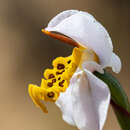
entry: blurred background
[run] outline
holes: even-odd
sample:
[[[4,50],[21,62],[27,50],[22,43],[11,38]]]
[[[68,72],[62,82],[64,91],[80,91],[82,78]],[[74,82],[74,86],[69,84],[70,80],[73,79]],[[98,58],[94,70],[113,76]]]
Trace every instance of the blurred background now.
[[[40,85],[40,81],[42,77],[43,70],[48,67],[51,67],[51,62],[55,57],[60,56],[67,56],[71,53],[72,49],[70,46],[63,44],[59,41],[53,39],[41,33],[41,28],[46,27],[49,20],[53,17],[58,13],[64,10],[71,9],[76,9],[86,11],[90,13],[95,16],[97,20],[101,22],[107,29],[113,41],[114,47],[114,51],[121,57],[123,65],[122,70],[120,74],[115,76],[119,79],[130,99],[130,79],[129,81],[130,73],[130,35],[130,19],[129,15],[130,11],[130,4],[129,0],[0,0],[0,62],[1,60],[0,67],[0,129],[3,130],[70,130],[76,130],[77,128],[70,126],[63,121],[61,117],[61,113],[59,109],[53,104],[48,104],[49,115],[44,114],[41,110],[35,107],[33,103],[28,94],[28,84],[32,83]],[[104,130],[120,130],[120,128],[115,117],[111,107],[110,107],[108,116],[107,121],[104,127]]]

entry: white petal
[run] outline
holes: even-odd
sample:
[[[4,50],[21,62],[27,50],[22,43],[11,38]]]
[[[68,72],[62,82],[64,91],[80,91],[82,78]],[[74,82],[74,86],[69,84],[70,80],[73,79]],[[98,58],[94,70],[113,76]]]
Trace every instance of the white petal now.
[[[77,13],[79,11],[75,10],[66,10],[68,11],[64,11],[55,16],[48,24],[48,27],[54,27],[62,21],[67,18]]]
[[[109,105],[110,101],[110,93],[109,89],[105,83],[99,79],[86,69],[85,71],[87,74],[90,86],[91,86],[91,91],[93,96],[95,108],[96,108],[98,114],[100,126],[100,130],[102,130],[103,127],[106,119]]]
[[[93,61],[85,61],[87,62],[83,62],[82,67],[85,68],[91,72],[97,71],[98,72],[103,74],[104,72],[103,68],[101,67],[102,66]]]
[[[60,108],[62,111],[63,115],[63,119],[70,124],[75,125],[81,130],[101,130],[104,124],[107,114],[108,107],[110,99],[110,94],[106,84],[100,80],[95,77],[92,73],[86,70],[86,73],[82,71],[75,73],[71,80],[71,82],[69,87],[65,93],[62,93],[56,103]],[[88,76],[86,75],[87,73],[88,75]]]
[[[113,72],[118,73],[120,72],[121,68],[122,64],[121,66],[121,61],[119,57],[114,53],[113,52],[112,57],[110,63],[111,68],[112,67]]]
[[[65,92],[60,94],[60,96],[56,102],[56,104],[60,109],[62,111],[62,115],[64,122],[65,120],[68,124],[72,125],[76,125],[73,119],[73,109],[72,102],[73,98],[72,94],[72,90],[76,82],[77,77],[76,73],[71,79],[70,84],[69,86]]]
[[[74,88],[73,86],[72,94],[74,98],[73,99],[73,117],[77,127],[81,130],[99,130],[99,125],[98,116],[96,112],[96,109],[95,109],[93,100],[90,85],[89,87],[89,83],[86,75],[83,71],[80,76],[80,78],[77,78],[77,83],[76,81]]]
[[[99,57],[101,65],[105,67],[108,66],[111,59],[112,55],[113,48],[111,39],[106,29],[91,15],[89,13],[75,10],[69,10],[61,13],[52,19],[48,25],[49,26],[45,29],[49,31],[55,31],[64,34],[78,42],[80,44],[84,46],[86,46],[94,50]],[[112,65],[115,66],[115,62],[113,62]]]

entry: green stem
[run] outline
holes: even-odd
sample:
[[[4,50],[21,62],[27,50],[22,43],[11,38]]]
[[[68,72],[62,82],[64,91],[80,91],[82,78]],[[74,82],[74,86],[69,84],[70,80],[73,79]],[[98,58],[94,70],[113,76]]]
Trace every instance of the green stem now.
[[[115,113],[119,123],[122,129],[123,130],[130,130],[130,113],[129,113],[124,109],[116,104],[111,100],[111,104],[113,109]]]

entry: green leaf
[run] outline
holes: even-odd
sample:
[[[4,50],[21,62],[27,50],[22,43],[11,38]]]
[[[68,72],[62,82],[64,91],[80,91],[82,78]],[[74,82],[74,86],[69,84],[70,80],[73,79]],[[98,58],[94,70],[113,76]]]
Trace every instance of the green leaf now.
[[[130,104],[128,100],[128,98],[126,94],[118,80],[113,76],[109,72],[105,71],[104,74],[101,74],[97,72],[94,72],[94,76],[95,74],[96,76],[107,84],[110,90],[111,94],[111,103],[117,118],[122,129],[123,130],[130,130]]]

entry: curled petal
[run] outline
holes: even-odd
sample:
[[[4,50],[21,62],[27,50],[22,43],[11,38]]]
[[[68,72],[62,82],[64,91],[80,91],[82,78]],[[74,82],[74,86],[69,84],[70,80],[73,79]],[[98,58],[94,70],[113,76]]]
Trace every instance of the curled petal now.
[[[102,128],[106,119],[107,113],[108,108],[110,99],[110,93],[108,88],[106,84],[97,78],[90,72],[86,70],[85,71],[80,71],[75,74],[72,78],[70,85],[66,92],[61,95],[60,96],[56,103],[60,107],[63,114],[63,119],[70,124],[75,125],[81,130],[102,130]]]
[[[113,72],[118,73],[120,72],[121,68],[122,64],[121,66],[121,61],[119,57],[114,53],[113,52],[112,57],[110,63],[110,67],[112,67]]]
[[[91,87],[92,96],[93,96],[94,105],[98,114],[98,117],[100,126],[100,130],[102,130],[103,127],[107,116],[108,109],[110,102],[110,92],[108,87],[103,81],[99,79],[95,76],[89,71],[86,68],[85,71],[88,77],[89,83],[89,84]]]

